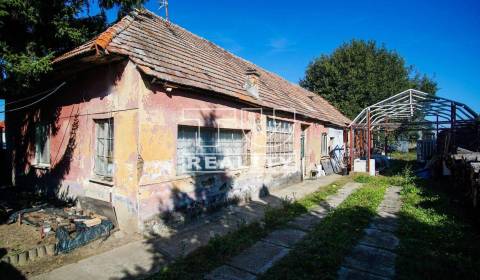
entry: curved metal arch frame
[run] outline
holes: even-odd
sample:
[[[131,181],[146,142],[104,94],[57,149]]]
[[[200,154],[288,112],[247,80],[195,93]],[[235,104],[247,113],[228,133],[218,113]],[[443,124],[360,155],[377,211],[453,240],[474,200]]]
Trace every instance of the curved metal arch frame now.
[[[424,130],[429,127],[436,127],[437,130],[450,128],[453,129],[460,126],[477,122],[480,120],[479,115],[465,104],[452,100],[413,89],[409,89],[374,104],[363,109],[352,122],[349,126],[350,132],[350,163],[352,166],[355,152],[359,152],[358,147],[354,147],[358,143],[367,145],[366,157],[371,159],[372,131],[376,130],[397,129],[402,126],[407,126],[414,130]],[[357,130],[363,131],[359,136],[363,138],[357,140],[355,132]],[[369,164],[367,164],[367,171],[369,168]]]
[[[407,123],[413,126],[417,121],[413,120],[416,112],[420,112],[425,116],[437,116],[445,121],[455,122],[460,121],[474,121],[478,119],[478,114],[466,105],[462,103],[445,98],[436,96],[417,90],[409,89],[372,105],[365,108],[362,111],[352,122],[349,127],[360,128],[366,128],[368,125],[368,111],[370,114],[370,130],[374,130],[390,120],[398,120],[403,123]],[[429,120],[421,120],[422,123]],[[437,122],[431,121],[433,125]]]

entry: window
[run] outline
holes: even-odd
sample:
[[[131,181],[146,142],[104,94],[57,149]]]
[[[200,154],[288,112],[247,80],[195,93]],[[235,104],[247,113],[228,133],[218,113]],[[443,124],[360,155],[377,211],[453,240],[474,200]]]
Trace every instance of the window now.
[[[293,123],[285,121],[268,118],[267,121],[267,165],[273,165],[289,163],[294,161],[293,129]]]
[[[40,123],[35,125],[35,164],[41,166],[46,166],[50,165],[50,138],[49,140],[50,128],[48,124]]]
[[[113,122],[113,118],[108,118],[110,119],[95,120],[95,152],[94,173],[96,177],[102,180],[111,181],[113,176],[113,150],[114,146]]]
[[[327,139],[327,135],[326,133],[322,133],[321,140],[321,151],[322,155],[328,155]]]
[[[179,126],[177,141],[177,175],[185,174],[195,172],[201,172],[218,171],[228,169],[237,169],[248,164],[248,154],[246,136],[243,130],[208,128],[203,127],[199,129],[198,127]]]

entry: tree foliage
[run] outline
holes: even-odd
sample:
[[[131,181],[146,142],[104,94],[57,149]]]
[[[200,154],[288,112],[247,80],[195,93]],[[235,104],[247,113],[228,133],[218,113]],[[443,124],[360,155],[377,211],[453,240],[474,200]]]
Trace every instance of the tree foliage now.
[[[413,88],[433,94],[437,91],[437,83],[427,76],[414,71],[413,66],[406,66],[404,59],[396,52],[387,49],[383,46],[379,46],[373,41],[353,40],[340,46],[330,55],[322,55],[311,62],[308,66],[304,78],[300,82],[301,86],[322,96],[337,108],[345,115],[353,119],[363,108],[409,88]]]
[[[24,0],[0,0],[0,69],[1,73],[0,80],[0,95],[6,95],[20,93],[36,85],[44,75],[51,71],[51,61],[53,57],[90,39],[107,27],[106,10],[117,7],[121,16],[134,8],[143,4],[145,0]],[[98,5],[100,12],[95,16],[88,15],[93,5]]]

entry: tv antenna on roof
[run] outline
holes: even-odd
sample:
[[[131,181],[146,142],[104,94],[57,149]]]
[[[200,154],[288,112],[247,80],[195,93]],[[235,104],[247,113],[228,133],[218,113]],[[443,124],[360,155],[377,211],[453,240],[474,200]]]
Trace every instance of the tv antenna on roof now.
[[[169,21],[168,4],[168,0],[159,0],[159,5],[160,3],[159,9],[165,8],[165,17],[167,21]]]

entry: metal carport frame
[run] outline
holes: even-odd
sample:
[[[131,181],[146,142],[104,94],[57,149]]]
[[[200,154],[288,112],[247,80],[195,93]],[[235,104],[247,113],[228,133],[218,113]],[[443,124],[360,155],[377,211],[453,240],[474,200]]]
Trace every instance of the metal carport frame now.
[[[440,97],[414,89],[409,89],[404,91],[365,108],[361,112],[352,122],[349,126],[350,132],[350,147],[349,152],[350,166],[353,166],[354,159],[363,156],[370,160],[372,153],[372,135],[374,130],[378,131],[390,129],[397,129],[401,126],[407,126],[412,130],[423,130],[434,127],[438,131],[440,129],[449,129],[454,133],[455,129],[464,125],[478,124],[479,117],[477,113],[463,103]],[[369,165],[367,162],[367,171],[369,171]]]

